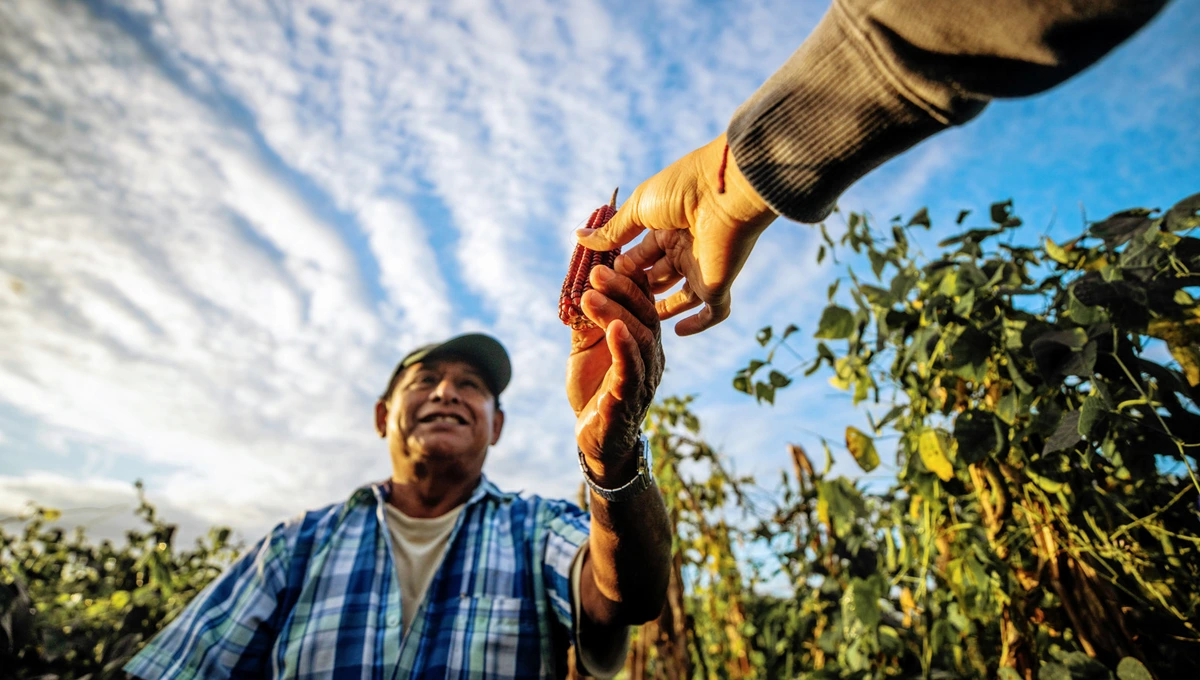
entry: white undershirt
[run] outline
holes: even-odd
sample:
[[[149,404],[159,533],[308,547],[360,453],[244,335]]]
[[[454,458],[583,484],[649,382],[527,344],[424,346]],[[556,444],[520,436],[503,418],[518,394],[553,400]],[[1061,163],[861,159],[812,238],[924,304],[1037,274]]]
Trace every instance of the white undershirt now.
[[[441,516],[433,518],[414,518],[405,514],[389,504],[385,506],[387,524],[391,538],[400,587],[402,612],[402,635],[406,634],[445,553],[457,518],[465,506],[461,505]]]
[[[450,537],[459,514],[465,506],[461,505],[441,516],[427,519],[410,517],[389,504],[385,508],[385,517],[391,539],[401,593],[402,619],[402,636],[406,635],[448,547]],[[597,678],[611,678],[622,668],[628,647],[628,635],[624,636],[625,643],[613,649],[594,649],[580,633],[579,622],[582,615],[582,608],[579,582],[588,545],[586,542],[578,552],[573,563],[570,577],[576,638],[580,643],[577,649],[577,659]]]

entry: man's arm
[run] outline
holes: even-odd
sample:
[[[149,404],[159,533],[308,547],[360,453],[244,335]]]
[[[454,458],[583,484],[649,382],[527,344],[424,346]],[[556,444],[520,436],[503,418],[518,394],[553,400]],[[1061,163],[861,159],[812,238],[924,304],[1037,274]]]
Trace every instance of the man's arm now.
[[[584,562],[581,583],[581,597],[587,623],[603,626],[619,626],[640,624],[657,618],[663,609],[669,577],[671,538],[669,521],[662,496],[656,485],[625,502],[610,502],[592,492],[590,500],[591,519],[589,551]],[[619,487],[635,475],[632,469],[609,480],[596,478],[597,483],[606,488]]]
[[[841,193],[867,172],[933,134],[975,117],[992,98],[1026,96],[1051,88],[1089,66],[1148,22],[1166,3],[1161,0],[835,0],[826,15],[789,60],[735,112],[727,132],[730,153],[751,185],[774,211],[799,222],[818,222],[827,216]]]
[[[642,450],[639,440],[641,425],[661,378],[664,363],[658,318],[645,274],[625,256],[618,257],[613,269],[599,266],[590,273],[593,290],[583,295],[582,310],[598,327],[573,332],[567,380],[568,396],[577,415],[576,436],[592,481],[603,488],[616,489],[635,477]],[[585,631],[590,635],[624,634],[623,625],[641,624],[658,616],[664,603],[670,570],[671,531],[663,499],[655,485],[624,501],[608,501],[592,492],[589,547],[580,582]]]
[[[123,669],[131,676],[148,680],[193,680],[240,677],[263,677],[269,673],[269,654],[276,632],[273,626],[280,595],[287,584],[288,544],[285,525],[280,525],[246,552],[190,602],[181,615],[158,633]]]

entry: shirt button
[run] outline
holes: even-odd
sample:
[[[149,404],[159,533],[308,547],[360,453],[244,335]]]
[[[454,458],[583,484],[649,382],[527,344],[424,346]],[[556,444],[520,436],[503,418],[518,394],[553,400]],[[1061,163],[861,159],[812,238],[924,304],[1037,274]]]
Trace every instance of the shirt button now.
[[[386,622],[388,626],[393,627],[399,625],[400,621],[400,615],[395,612],[391,612],[387,615]]]

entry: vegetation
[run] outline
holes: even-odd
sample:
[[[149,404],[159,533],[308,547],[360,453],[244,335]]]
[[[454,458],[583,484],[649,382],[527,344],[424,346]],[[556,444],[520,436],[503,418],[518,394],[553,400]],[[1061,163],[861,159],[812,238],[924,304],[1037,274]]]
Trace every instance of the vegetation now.
[[[0,531],[0,677],[93,680],[126,677],[120,668],[236,557],[237,547],[230,544],[228,528],[214,528],[190,550],[178,550],[174,544],[175,527],[161,520],[138,484],[140,529],[127,532],[125,543],[119,547],[106,540],[96,545],[79,529],[70,535],[47,525],[61,518],[57,509],[33,508],[24,518],[23,531],[13,535]]]
[[[866,256],[877,286],[848,271],[850,307],[834,303],[838,284],[832,285],[815,337],[823,340],[805,374],[830,366],[833,386],[851,392],[854,403],[870,402],[888,409],[867,433],[847,427],[845,445],[865,472],[879,465],[876,437],[888,430],[896,433],[897,484],[881,496],[866,496],[843,479],[827,480],[800,461],[800,502],[787,503],[772,530],[810,542],[783,556],[799,597],[789,616],[800,616],[807,602],[817,621],[792,639],[796,667],[843,677],[898,675],[1029,678],[1106,677],[1194,677],[1200,676],[1200,521],[1196,467],[1200,454],[1200,307],[1187,289],[1200,285],[1200,240],[1187,234],[1200,224],[1198,194],[1159,216],[1141,208],[1112,215],[1069,243],[1024,247],[999,242],[1021,224],[1008,203],[991,205],[989,227],[970,229],[937,245],[946,250],[930,262],[920,261],[909,245],[912,230],[931,226],[924,210],[904,224],[893,219],[889,239],[876,234],[864,216],[851,214],[841,245]],[[772,352],[738,372],[735,387],[769,403],[793,378],[768,367],[794,330],[791,326],[776,341],[769,327],[758,338]],[[804,478],[816,489],[816,522],[812,515]],[[836,244],[827,236],[819,258]]]
[[[653,408],[646,425],[676,536],[668,605],[659,619],[637,630],[625,671],[630,679],[977,677],[1020,679],[1200,677],[1200,309],[1191,291],[1200,284],[1199,194],[1162,213],[1131,209],[1089,226],[1085,234],[1066,244],[1012,245],[1020,223],[1009,202],[992,205],[988,224],[939,243],[936,257],[926,260],[912,244],[931,225],[925,210],[878,233],[866,217],[852,213],[838,243],[828,236],[818,258],[849,249],[872,270],[869,278],[850,270],[832,286],[816,332],[816,357],[796,371],[781,370],[775,357],[794,350],[798,329],[762,329],[757,338],[765,353],[735,375],[733,387],[771,405],[778,391],[825,368],[868,416],[867,432],[848,426],[844,445],[864,472],[873,471],[893,445],[898,474],[890,488],[871,492],[832,472],[832,445],[823,441],[825,464],[820,472],[802,447],[789,447],[791,469],[772,490],[732,473],[723,457],[703,440],[689,398],[667,398]],[[47,527],[55,511],[34,509],[17,535],[0,534],[0,667],[22,677],[119,678],[118,667],[235,556],[226,529],[216,529],[189,551],[175,549],[172,530],[143,498],[138,514],[146,525],[119,548]]]

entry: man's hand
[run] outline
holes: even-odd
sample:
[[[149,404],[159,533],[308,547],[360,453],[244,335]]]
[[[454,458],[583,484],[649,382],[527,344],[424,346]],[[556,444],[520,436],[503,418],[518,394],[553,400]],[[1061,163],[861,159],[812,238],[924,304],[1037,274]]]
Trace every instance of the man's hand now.
[[[647,269],[652,294],[663,293],[685,278],[682,289],[655,304],[659,318],[665,319],[704,304],[702,311],[679,322],[674,329],[679,336],[698,333],[726,319],[730,312],[730,289],[762,231],[777,217],[742,175],[727,150],[724,135],[685,156],[637,187],[613,218],[602,229],[578,231],[579,242],[594,250],[607,250],[627,244],[646,228],[652,230],[641,242],[626,253],[638,269]],[[723,175],[724,191],[718,191]]]
[[[605,488],[619,488],[636,475],[641,425],[662,376],[664,363],[660,326],[646,273],[625,255],[616,257],[613,269],[599,265],[590,274],[591,289],[581,299],[583,313],[598,327],[572,332],[572,350],[568,360],[566,385],[569,402],[577,415],[576,438],[594,481]],[[592,640],[610,640],[615,644],[628,636],[624,625],[639,624],[659,616],[665,600],[670,568],[671,531],[663,498],[655,486],[624,502],[610,502],[592,494],[590,548],[583,564],[580,584],[583,614],[581,631]]]
[[[661,378],[664,363],[659,322],[645,272],[629,258],[623,255],[617,258],[612,269],[600,265],[591,271],[590,280],[593,289],[583,296],[581,308],[598,327],[572,332],[572,352],[568,361],[566,386],[569,401],[577,416],[576,438],[597,483],[612,489],[629,481],[635,475],[641,425]]]

